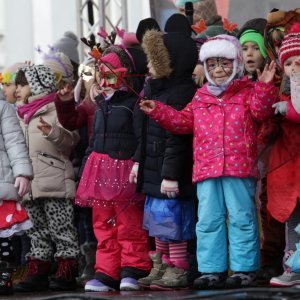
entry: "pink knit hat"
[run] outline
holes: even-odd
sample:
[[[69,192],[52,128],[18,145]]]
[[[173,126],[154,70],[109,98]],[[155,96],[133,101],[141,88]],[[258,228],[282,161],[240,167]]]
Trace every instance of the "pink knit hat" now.
[[[101,57],[100,62],[103,62],[111,65],[114,69],[122,68],[122,65],[120,60],[117,54],[113,52],[111,52],[106,55]]]
[[[285,36],[278,53],[278,55],[281,66],[284,64],[285,60],[289,58],[289,57],[296,56],[300,55],[300,23],[295,23],[291,28],[288,34]]]

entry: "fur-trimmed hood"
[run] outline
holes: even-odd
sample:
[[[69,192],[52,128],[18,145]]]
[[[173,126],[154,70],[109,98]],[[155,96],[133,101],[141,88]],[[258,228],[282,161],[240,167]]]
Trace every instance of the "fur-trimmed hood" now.
[[[165,34],[156,30],[149,30],[144,34],[142,46],[146,54],[148,62],[150,61],[157,74],[156,78],[171,78],[169,79],[180,78],[186,76],[191,76],[197,62],[198,56],[197,48],[195,42],[190,37],[183,33],[179,32],[173,32]]]

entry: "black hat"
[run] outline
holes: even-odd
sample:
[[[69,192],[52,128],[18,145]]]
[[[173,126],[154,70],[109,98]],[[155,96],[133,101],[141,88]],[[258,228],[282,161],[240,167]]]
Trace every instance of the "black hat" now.
[[[147,18],[142,20],[141,20],[138,25],[136,32],[136,36],[139,42],[142,43],[143,35],[144,37],[145,32],[152,29],[157,29],[155,30],[160,31],[160,28],[156,20],[152,18]]]
[[[190,36],[192,31],[191,28],[190,24],[188,20],[184,15],[177,13],[172,15],[171,15],[166,22],[164,30],[168,33],[173,32],[181,32],[186,34]]]

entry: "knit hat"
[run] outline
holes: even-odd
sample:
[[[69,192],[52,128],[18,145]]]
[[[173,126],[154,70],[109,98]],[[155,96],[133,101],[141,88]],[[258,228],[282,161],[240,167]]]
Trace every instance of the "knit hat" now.
[[[15,80],[16,74],[19,68],[27,66],[27,64],[18,62],[20,63],[16,63],[10,66],[3,71],[3,73],[1,73],[1,78],[0,80],[2,84],[8,84],[15,83]]]
[[[55,91],[56,89],[56,83],[55,76],[53,72],[50,68],[50,67],[42,65],[35,65],[31,66],[28,66],[20,68],[19,71],[23,71],[30,88],[31,92],[32,95],[36,95],[43,94],[43,93],[48,94]]]
[[[120,60],[117,54],[112,52],[101,57],[100,61],[104,63],[106,63],[110,64],[113,68],[118,69],[118,68],[122,68],[122,65]]]
[[[266,49],[264,43],[264,38],[261,34],[254,30],[250,29],[247,30],[243,32],[240,38],[240,41],[241,45],[242,45],[247,42],[252,42],[257,44],[260,50],[262,56],[266,59],[267,55]]]
[[[200,2],[200,0],[194,0],[190,1],[184,0],[176,0],[175,3],[175,4],[177,7],[181,7],[185,6],[185,3],[188,2],[197,3],[195,2]]]
[[[156,20],[152,18],[148,18],[141,20],[138,25],[136,32],[136,36],[139,42],[142,43],[143,37],[146,31],[153,29],[160,31],[160,28]]]
[[[289,57],[296,56],[300,55],[300,23],[295,23],[291,28],[289,32],[284,38],[278,53],[278,55],[281,66],[283,66],[285,60],[289,58]]]
[[[219,57],[223,57],[229,59],[233,59],[233,71],[230,77],[228,78],[227,83],[231,81],[235,76],[241,77],[243,73],[244,67],[242,56],[242,49],[238,39],[236,37],[224,34],[222,34],[215,37],[208,39],[202,46],[200,50],[200,59],[204,64],[204,68],[206,77],[208,81],[214,84],[213,80],[210,77],[207,70],[206,61],[208,58]]]
[[[267,20],[262,18],[256,18],[248,21],[241,27],[237,35],[240,41],[241,45],[242,45],[247,42],[253,42],[257,44],[264,59],[267,55],[266,49],[264,43],[264,30],[267,23]]]
[[[80,63],[78,50],[77,47],[79,43],[77,36],[72,32],[68,31],[64,33],[63,37],[56,41],[53,45],[54,49],[64,53],[65,55],[69,57],[69,59],[78,65]]]
[[[60,52],[56,52],[50,51],[49,53],[44,55],[43,60],[43,65],[50,67],[50,68],[56,76],[57,82],[63,81],[64,82],[72,84],[73,80],[73,68],[72,64],[70,60],[64,53]]]
[[[190,24],[188,20],[184,15],[177,13],[172,15],[171,15],[166,22],[165,26],[164,31],[168,33],[171,32],[181,32],[185,33],[190,36],[192,32],[192,30]]]

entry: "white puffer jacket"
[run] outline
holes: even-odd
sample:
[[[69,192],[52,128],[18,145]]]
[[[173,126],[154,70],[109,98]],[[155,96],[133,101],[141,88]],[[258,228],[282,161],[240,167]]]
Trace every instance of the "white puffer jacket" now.
[[[3,100],[0,100],[0,200],[19,200],[17,190],[14,186],[16,177],[21,176],[30,178],[33,178],[33,171],[24,137],[15,109],[9,104]]]

